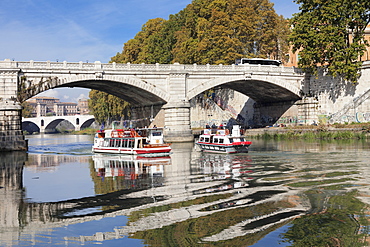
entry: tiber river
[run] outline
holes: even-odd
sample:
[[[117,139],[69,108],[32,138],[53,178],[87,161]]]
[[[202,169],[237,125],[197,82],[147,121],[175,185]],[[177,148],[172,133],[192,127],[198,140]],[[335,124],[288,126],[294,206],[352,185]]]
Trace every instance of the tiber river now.
[[[112,246],[276,246],[370,246],[369,232],[370,174],[370,143],[359,141],[334,142],[268,141],[254,140],[248,154],[230,155],[204,154],[195,149],[193,143],[172,144],[173,152],[169,158],[150,159],[128,156],[91,154],[92,137],[79,135],[29,135],[29,152],[1,153],[0,202],[0,246],[89,246],[93,245]]]

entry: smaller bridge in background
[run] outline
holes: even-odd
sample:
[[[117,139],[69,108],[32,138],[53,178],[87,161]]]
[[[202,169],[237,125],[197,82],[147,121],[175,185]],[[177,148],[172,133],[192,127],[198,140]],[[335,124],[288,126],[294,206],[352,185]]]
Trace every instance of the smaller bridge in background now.
[[[66,120],[74,126],[74,130],[77,131],[91,126],[95,119],[93,115],[76,115],[72,116],[43,116],[31,118],[22,118],[22,128],[23,130],[28,129],[34,129],[36,130],[31,132],[36,132],[43,133],[51,131],[55,131],[55,130],[59,123]]]

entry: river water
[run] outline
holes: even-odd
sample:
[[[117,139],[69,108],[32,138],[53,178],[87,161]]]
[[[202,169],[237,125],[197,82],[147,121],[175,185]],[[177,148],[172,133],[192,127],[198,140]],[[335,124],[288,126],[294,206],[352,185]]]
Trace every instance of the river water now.
[[[369,142],[356,141],[336,142],[268,141],[254,140],[248,154],[229,155],[205,154],[196,149],[193,143],[172,144],[173,152],[168,158],[142,158],[133,156],[101,155],[91,153],[92,137],[81,135],[44,135],[27,136],[30,152],[0,153],[1,174],[0,179],[0,246],[89,246],[99,244],[105,246],[305,246],[369,246],[370,160]]]

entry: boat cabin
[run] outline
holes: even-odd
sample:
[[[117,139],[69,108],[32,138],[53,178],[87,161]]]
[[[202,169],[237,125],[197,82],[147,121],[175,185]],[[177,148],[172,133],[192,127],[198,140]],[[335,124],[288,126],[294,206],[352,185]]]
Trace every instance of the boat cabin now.
[[[117,129],[101,131],[98,131],[95,136],[97,143],[100,137],[100,141],[105,140],[99,146],[107,147],[128,148],[141,148],[145,145],[149,145],[164,144],[163,137],[163,128],[146,128],[144,129],[139,129],[133,130],[135,129],[127,130]]]

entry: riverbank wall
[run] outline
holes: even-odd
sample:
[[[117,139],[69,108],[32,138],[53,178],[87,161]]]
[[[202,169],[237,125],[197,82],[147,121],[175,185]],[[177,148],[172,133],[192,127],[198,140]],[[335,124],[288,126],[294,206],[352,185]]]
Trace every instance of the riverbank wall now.
[[[353,132],[361,132],[366,131],[362,128],[337,128],[333,127],[323,128],[296,128],[298,129],[292,128],[272,127],[268,128],[250,129],[246,130],[244,134],[246,136],[257,136],[267,134],[273,135],[276,134],[282,134],[293,133],[302,134],[312,132],[324,131],[331,132],[344,132],[348,131]]]

